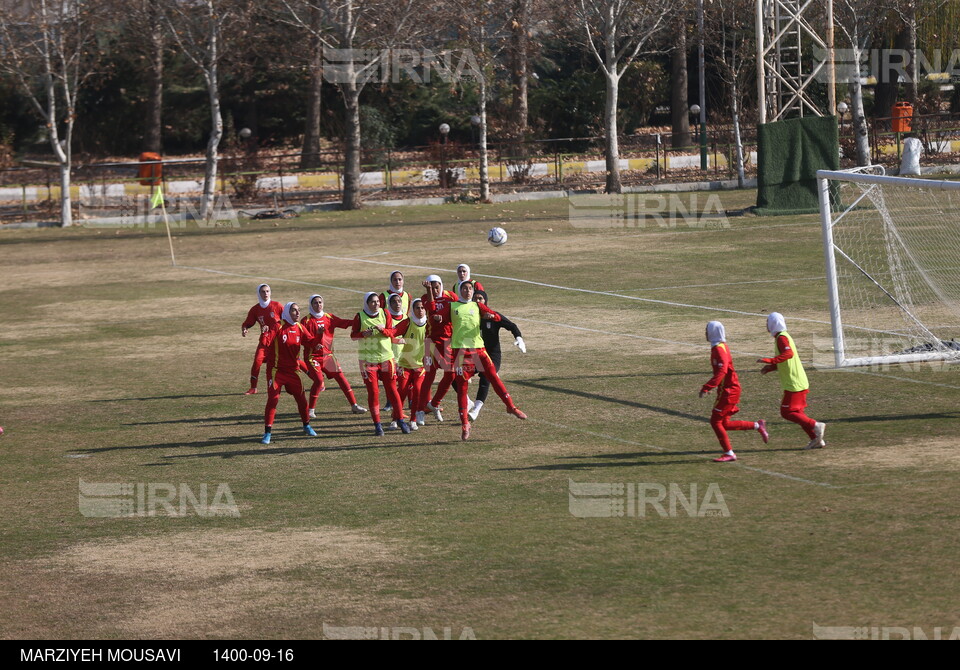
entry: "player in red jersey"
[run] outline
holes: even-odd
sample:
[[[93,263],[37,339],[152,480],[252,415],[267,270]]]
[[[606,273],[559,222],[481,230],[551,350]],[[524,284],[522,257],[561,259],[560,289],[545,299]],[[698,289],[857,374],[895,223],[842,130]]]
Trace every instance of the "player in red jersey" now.
[[[484,304],[473,301],[473,284],[467,280],[458,285],[460,300],[451,306],[453,326],[451,339],[455,374],[454,379],[454,387],[457,395],[462,431],[461,440],[468,440],[470,433],[470,424],[467,403],[467,389],[470,377],[479,372],[484,372],[494,390],[504,403],[508,412],[521,419],[528,418],[515,404],[498,374],[495,366],[484,348],[481,332],[481,319],[501,320],[501,316]]]
[[[444,371],[444,378],[449,377],[446,387],[452,382],[452,354],[449,343],[452,332],[452,324],[450,320],[450,305],[458,300],[455,293],[443,289],[443,283],[439,275],[429,275],[423,283],[427,291],[421,298],[427,310],[428,328],[426,333],[424,359],[425,373],[415,417],[420,426],[424,425],[425,411],[431,411],[438,422],[443,421],[439,405],[442,395],[434,400],[435,404],[430,403],[432,387],[438,371]],[[429,305],[433,305],[435,311],[431,312]]]
[[[241,334],[245,338],[249,329],[256,325],[258,329],[258,344],[251,370],[250,387],[245,395],[256,394],[260,369],[266,357],[267,353],[262,340],[263,333],[272,326],[280,321],[283,307],[280,303],[271,300],[271,287],[267,284],[260,284],[257,288],[257,295],[258,303],[249,310],[246,320],[242,324]]]
[[[702,398],[716,387],[718,396],[711,415],[710,423],[719,440],[723,453],[715,462],[732,462],[737,460],[726,430],[757,430],[765,444],[769,439],[764,419],[756,422],[733,420],[729,418],[739,411],[738,403],[741,395],[741,389],[725,337],[725,330],[723,324],[717,321],[709,321],[706,327],[706,338],[711,344],[711,364],[714,370],[713,376],[702,386],[698,396]]]
[[[335,330],[352,328],[353,321],[341,318],[324,311],[324,304],[322,296],[315,294],[310,297],[310,313],[300,321],[307,333],[315,342],[309,351],[305,350],[305,359],[309,368],[308,374],[313,383],[310,390],[308,407],[310,418],[316,418],[315,410],[318,398],[324,387],[323,376],[336,381],[348,401],[354,414],[366,413],[367,409],[357,404],[356,397],[333,352],[333,342]]]
[[[458,265],[456,270],[458,277],[458,284],[466,281],[472,283],[475,291],[483,291],[484,289],[482,285],[479,281],[471,279],[471,271],[469,265],[463,263]]]
[[[378,380],[382,383],[392,408],[392,416],[403,433],[411,433],[411,428],[406,422],[402,404],[396,388],[396,363],[393,356],[391,339],[396,336],[389,312],[381,308],[379,297],[375,292],[369,292],[364,297],[363,308],[355,317],[352,325],[351,338],[359,341],[358,355],[361,372],[368,392],[368,403],[375,427],[375,435],[379,437],[385,435],[380,419]]]
[[[268,398],[265,411],[265,429],[261,444],[271,444],[272,429],[282,388],[295,398],[306,435],[313,437],[317,435],[311,426],[302,382],[297,371],[302,370],[301,347],[310,349],[315,343],[299,322],[300,312],[298,305],[292,301],[284,306],[280,323],[272,325],[262,337],[262,341],[268,350]]]
[[[403,315],[409,314],[411,303],[411,295],[404,290],[404,275],[400,270],[394,270],[389,277],[389,286],[387,290],[380,294],[381,306],[385,308],[389,308],[389,298],[393,295],[399,295],[401,299],[401,306],[400,310]]]

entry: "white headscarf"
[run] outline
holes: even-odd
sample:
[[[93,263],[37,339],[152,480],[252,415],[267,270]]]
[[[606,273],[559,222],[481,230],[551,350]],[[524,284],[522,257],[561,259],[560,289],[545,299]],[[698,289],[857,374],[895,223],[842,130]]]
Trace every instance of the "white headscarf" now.
[[[429,283],[436,282],[440,282],[440,289],[441,297],[443,294],[443,284],[442,280],[439,275],[433,274],[426,277],[426,281]]]
[[[318,297],[322,298],[321,294],[314,294],[310,296],[308,303],[310,314],[317,318],[322,318],[325,313],[324,311],[316,312],[313,308],[312,304],[314,299]]]
[[[401,319],[404,315],[402,309],[402,300],[400,310],[395,312],[391,306],[390,308],[391,295],[401,295],[396,293],[395,293],[387,296],[387,309],[391,315],[395,319]]]
[[[778,333],[786,331],[786,326],[784,316],[777,312],[773,312],[768,315],[767,320],[767,331],[774,337],[776,337]]]
[[[713,346],[726,341],[725,336],[725,330],[723,324],[718,321],[709,321],[706,327],[707,336],[712,346]]]
[[[411,305],[410,318],[413,323],[418,326],[424,326],[427,320],[427,316],[425,313],[422,319],[418,319],[415,314],[414,308],[418,302],[422,304],[422,300],[418,298],[414,300]]]
[[[463,299],[460,289],[462,285],[468,283],[473,284],[468,280],[463,280],[465,281],[458,282],[456,286],[456,293],[458,301],[462,303],[472,302],[472,294],[470,300]],[[476,289],[474,285],[474,293],[475,295]]]
[[[374,296],[378,295],[374,292],[369,292],[365,294],[363,301],[363,311],[367,314],[372,317],[379,315],[379,309],[375,312],[371,313],[368,308],[368,301],[370,296]],[[379,303],[379,296],[378,298],[378,305]]]
[[[297,304],[294,300],[285,304],[282,314],[282,319],[293,326],[296,322],[290,314],[290,310],[291,306]]]
[[[270,287],[268,286],[270,285],[265,283],[258,285],[256,292],[257,299],[260,307],[265,309],[269,306],[270,300],[265,301],[261,298],[260,291],[264,286]]]
[[[391,272],[388,278],[388,287],[385,293],[388,297],[392,293],[397,293],[393,286],[392,281],[393,276],[398,273],[403,276],[402,271],[396,270]]]
[[[457,266],[458,273],[460,268],[464,268],[466,271],[466,278],[463,280],[468,282],[471,278],[471,273],[470,266],[464,263],[462,263]]]

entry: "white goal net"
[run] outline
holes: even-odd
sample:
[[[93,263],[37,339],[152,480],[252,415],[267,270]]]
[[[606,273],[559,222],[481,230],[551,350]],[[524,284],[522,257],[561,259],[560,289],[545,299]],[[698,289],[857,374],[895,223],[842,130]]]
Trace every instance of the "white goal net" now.
[[[960,358],[960,182],[941,181],[885,176],[879,166],[848,171],[818,171],[820,203],[836,366],[858,366]]]

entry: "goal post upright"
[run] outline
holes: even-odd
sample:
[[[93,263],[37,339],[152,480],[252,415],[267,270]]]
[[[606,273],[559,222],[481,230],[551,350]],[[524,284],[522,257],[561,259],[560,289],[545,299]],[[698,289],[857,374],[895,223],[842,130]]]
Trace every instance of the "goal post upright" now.
[[[817,171],[818,183],[818,191],[821,214],[822,237],[825,261],[829,305],[831,318],[835,364],[838,368],[843,365],[844,354],[843,335],[837,283],[837,277],[832,228],[832,209],[830,195],[830,184],[826,175],[828,171]]]

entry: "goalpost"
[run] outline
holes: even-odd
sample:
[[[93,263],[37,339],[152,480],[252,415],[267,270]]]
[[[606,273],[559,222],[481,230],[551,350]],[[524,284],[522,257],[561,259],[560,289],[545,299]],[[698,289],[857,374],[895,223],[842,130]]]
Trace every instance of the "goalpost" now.
[[[835,360],[837,367],[860,366],[960,359],[960,182],[953,182],[886,176],[879,165],[845,171],[818,171],[817,175]]]

